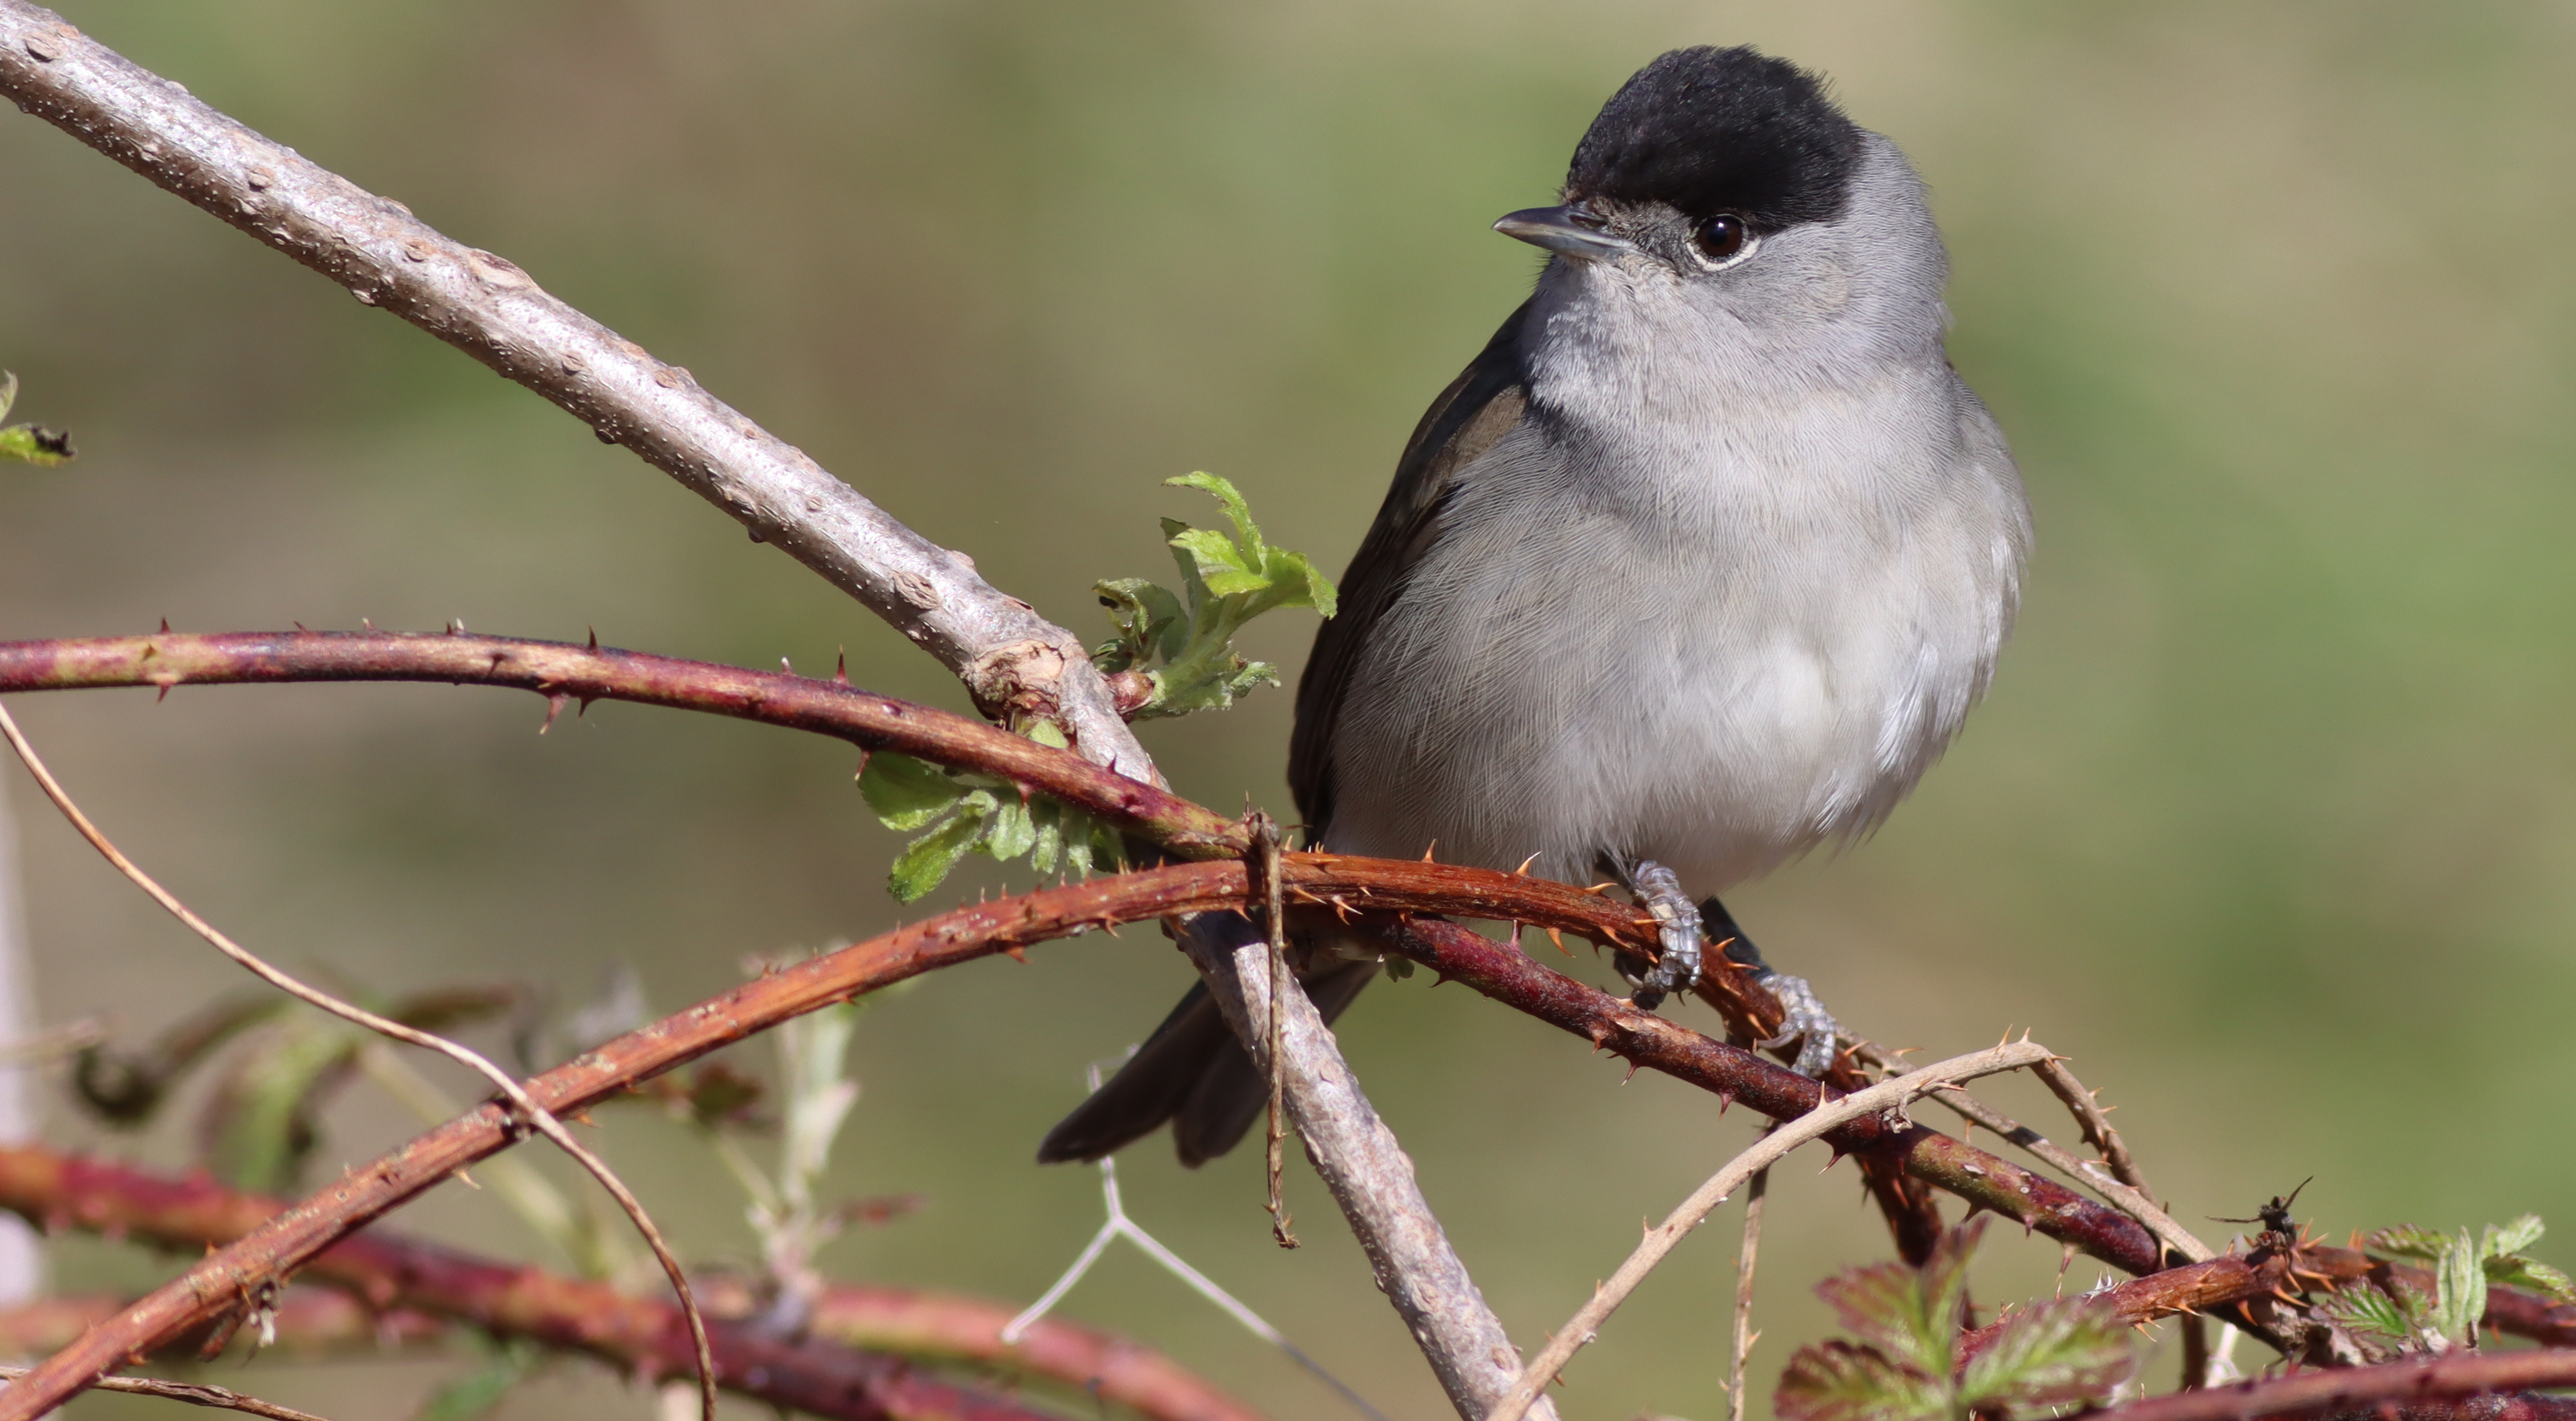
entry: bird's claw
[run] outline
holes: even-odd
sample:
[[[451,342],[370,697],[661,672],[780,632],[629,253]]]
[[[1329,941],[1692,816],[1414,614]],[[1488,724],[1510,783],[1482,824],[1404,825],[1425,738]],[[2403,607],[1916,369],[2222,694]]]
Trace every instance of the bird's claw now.
[[[1831,1067],[1839,1048],[1840,1027],[1805,979],[1772,971],[1761,983],[1783,1004],[1784,1012],[1781,1034],[1757,1044],[1770,1050],[1799,1041],[1800,1051],[1791,1069],[1811,1079],[1820,1079]]]
[[[1701,972],[1704,939],[1699,908],[1682,889],[1675,873],[1660,864],[1649,861],[1638,863],[1629,875],[1631,885],[1659,926],[1661,953],[1653,968],[1635,984],[1631,1000],[1640,1010],[1655,1010],[1671,992],[1695,987]]]

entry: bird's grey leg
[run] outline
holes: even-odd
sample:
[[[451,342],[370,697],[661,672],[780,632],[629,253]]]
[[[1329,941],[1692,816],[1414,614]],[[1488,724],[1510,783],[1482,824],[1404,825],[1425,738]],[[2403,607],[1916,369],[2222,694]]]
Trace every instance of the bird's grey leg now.
[[[1805,979],[1778,972],[1767,963],[1757,947],[1739,928],[1721,901],[1713,897],[1699,905],[1698,914],[1710,939],[1723,943],[1726,959],[1749,970],[1781,1003],[1785,1013],[1781,1035],[1757,1044],[1770,1049],[1798,1040],[1801,1048],[1792,1069],[1814,1080],[1829,1070],[1838,1049],[1839,1026]]]
[[[1654,1010],[1672,990],[1688,990],[1697,982],[1702,966],[1703,937],[1701,915],[1669,868],[1650,860],[1640,860],[1620,868],[1620,875],[1659,924],[1662,950],[1653,970],[1636,983],[1631,998],[1640,1009]]]

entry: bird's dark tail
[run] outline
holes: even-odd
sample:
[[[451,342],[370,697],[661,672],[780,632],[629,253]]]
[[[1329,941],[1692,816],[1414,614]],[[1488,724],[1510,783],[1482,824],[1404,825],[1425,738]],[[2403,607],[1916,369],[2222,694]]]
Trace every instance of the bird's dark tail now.
[[[1226,1024],[1204,984],[1194,985],[1118,1073],[1050,1131],[1038,1150],[1039,1163],[1098,1160],[1171,1121],[1180,1162],[1192,1168],[1232,1150],[1263,1111],[1268,1099],[1268,1084]],[[1298,976],[1327,1024],[1337,1019],[1380,968],[1375,960],[1350,961],[1322,952]]]

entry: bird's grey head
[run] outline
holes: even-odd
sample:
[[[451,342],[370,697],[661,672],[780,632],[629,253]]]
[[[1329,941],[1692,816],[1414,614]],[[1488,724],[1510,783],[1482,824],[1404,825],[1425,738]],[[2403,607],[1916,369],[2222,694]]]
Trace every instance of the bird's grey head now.
[[[1567,362],[1671,370],[1676,348],[1708,350],[1725,367],[1760,366],[1775,377],[1831,379],[1886,360],[1937,354],[1946,317],[1938,296],[1947,265],[1917,177],[1893,143],[1856,125],[1833,104],[1818,76],[1748,48],[1693,47],[1665,53],[1636,74],[1609,100],[1577,148],[1558,206],[1512,213],[1496,229],[1556,253],[1542,277],[1531,337]]]

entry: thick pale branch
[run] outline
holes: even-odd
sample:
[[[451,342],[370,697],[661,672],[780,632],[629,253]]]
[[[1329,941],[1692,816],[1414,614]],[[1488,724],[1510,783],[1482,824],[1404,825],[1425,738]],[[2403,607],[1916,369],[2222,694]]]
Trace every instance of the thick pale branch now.
[[[1422,1345],[1445,1392],[1465,1421],[1479,1421],[1507,1391],[1519,1366],[1518,1354],[1444,1233],[1414,1222],[1434,1218],[1409,1159],[1346,1069],[1285,1080],[1285,1105],[1316,1169],[1361,1238],[1379,1286]],[[1217,990],[1216,999],[1261,1069],[1269,1070],[1273,1043],[1286,1053],[1331,1032],[1292,974],[1271,977],[1269,946],[1260,928],[1246,918],[1211,913],[1195,921],[1182,933],[1183,948]],[[1283,857],[1282,876],[1295,896],[1296,869]],[[1272,995],[1273,980],[1284,980],[1288,989]],[[1542,1406],[1537,1413],[1553,1419],[1553,1407]]]
[[[1060,718],[1086,758],[1148,781],[1154,772],[1077,637],[981,579],[970,560],[919,535],[806,456],[701,388],[691,377],[548,293],[509,260],[453,241],[392,200],[370,193],[246,127],[76,30],[54,12],[19,0],[0,0],[0,94],[156,184],[339,284],[363,303],[395,313],[581,419],[604,440],[627,447],[863,603],[955,672],[986,711]]]
[[[944,1358],[1047,1376],[1160,1421],[1257,1421],[1258,1413],[1153,1351],[1122,1339],[1052,1320],[1039,1323],[1013,1348],[998,1339],[1014,1310],[999,1303],[890,1288],[826,1287],[807,1323],[811,1341],[790,1344],[744,1324],[758,1309],[719,1280],[705,1287],[719,1374],[738,1394],[798,1407],[856,1378],[865,1383],[849,1403],[818,1411],[828,1417],[865,1416],[971,1394],[884,1357],[850,1353],[846,1348]],[[290,1289],[279,1303],[279,1337],[290,1348],[431,1340],[445,1319],[588,1354],[647,1377],[686,1373],[693,1361],[684,1324],[671,1306],[606,1287],[367,1230],[317,1255],[303,1275],[343,1292]],[[50,1230],[73,1227],[194,1253],[252,1233],[284,1207],[281,1202],[227,1190],[201,1175],[175,1180],[109,1162],[38,1148],[0,1148],[0,1206]],[[0,1313],[0,1339],[16,1350],[49,1350],[122,1309],[114,1299],[83,1307],[60,1304]],[[193,1347],[197,1338],[181,1335],[164,1350]]]

